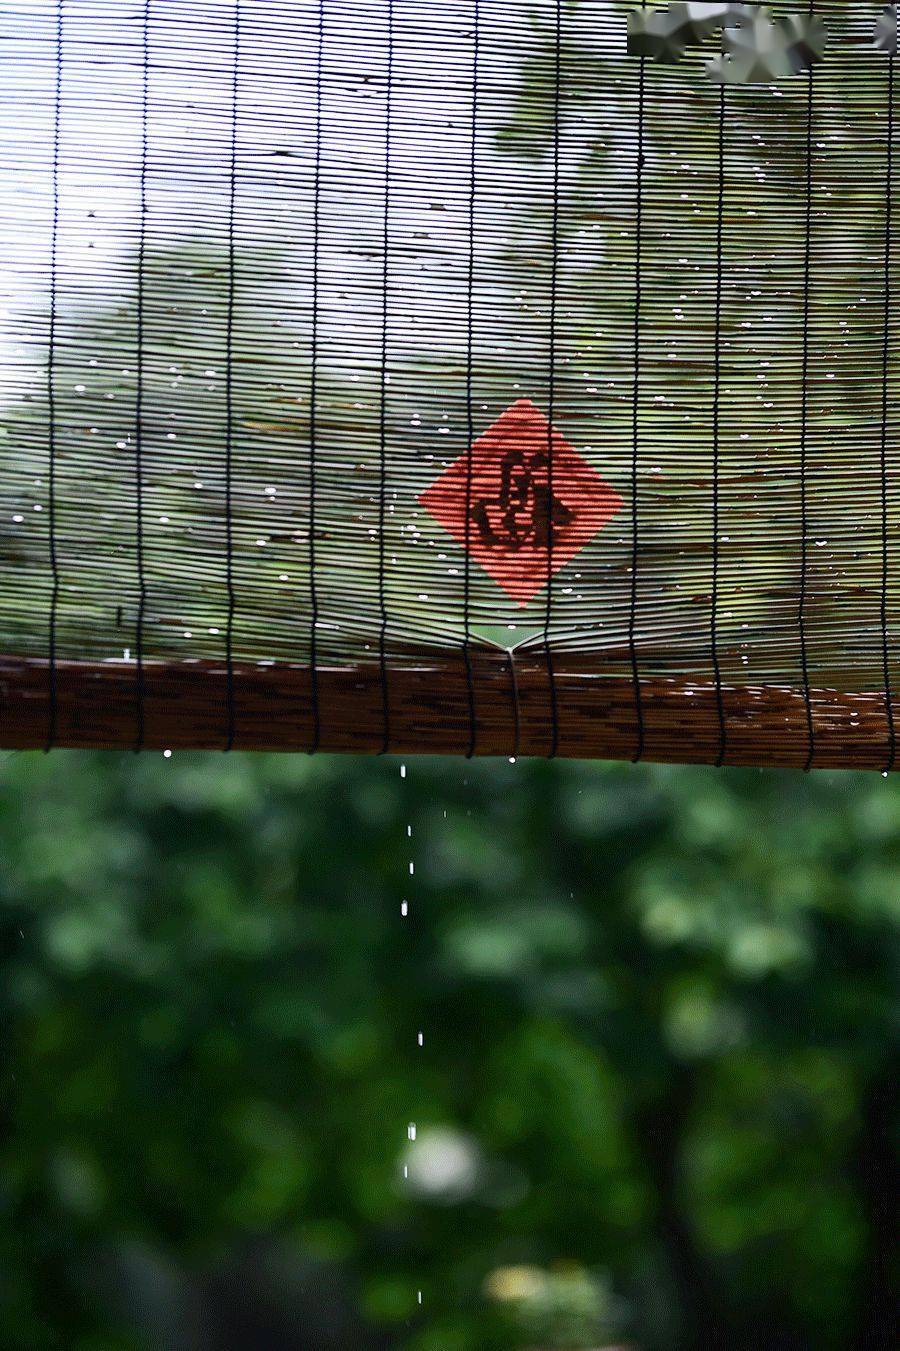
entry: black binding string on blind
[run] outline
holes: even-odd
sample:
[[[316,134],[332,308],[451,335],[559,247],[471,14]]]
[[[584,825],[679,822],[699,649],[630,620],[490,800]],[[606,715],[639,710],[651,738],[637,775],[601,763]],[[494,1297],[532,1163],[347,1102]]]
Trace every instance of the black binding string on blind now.
[[[897,745],[890,666],[890,643],[888,622],[889,542],[887,452],[889,406],[890,322],[892,294],[891,282],[893,203],[892,196],[894,101],[894,58],[891,54],[888,65],[887,96],[885,210],[884,261],[884,315],[882,369],[880,454],[882,567],[881,590],[881,627],[884,694],[888,739],[888,750],[884,773],[889,773],[896,767]]]
[[[815,755],[815,737],[810,684],[806,626],[806,598],[808,574],[808,511],[807,488],[809,378],[810,353],[809,332],[811,273],[813,176],[814,74],[812,67],[808,74],[805,161],[805,208],[803,274],[800,446],[800,512],[801,554],[798,615],[801,666],[807,725],[807,752],[804,768],[807,773],[813,766]],[[815,9],[811,3],[810,14]]]
[[[547,477],[547,592],[543,635],[550,697],[551,731],[549,758],[557,756],[559,737],[558,702],[552,648],[550,639],[553,595],[553,554],[554,534],[553,511],[554,424],[556,392],[556,328],[559,256],[561,113],[562,77],[562,0],[556,0],[553,78],[551,258],[549,307]]]
[[[147,591],[144,551],[143,505],[144,339],[144,294],[147,199],[146,183],[147,177],[149,109],[149,78],[150,0],[145,0],[143,11],[142,38],[141,153],[139,170],[139,220],[137,266],[136,321],[135,454],[136,510],[136,558],[138,581],[138,601],[135,642],[136,684],[135,688],[136,710],[136,734],[133,748],[136,753],[143,749],[145,734],[144,632]]]
[[[641,683],[636,640],[638,597],[639,535],[638,499],[639,437],[639,413],[641,394],[641,375],[642,265],[643,185],[645,120],[645,59],[643,55],[639,60],[636,163],[633,343],[631,498],[632,551],[631,556],[631,579],[628,626],[628,645],[632,677],[636,740],[632,761],[636,763],[643,759],[645,738]]]
[[[391,191],[394,37],[394,0],[387,0],[387,40],[386,63],[383,199],[381,353],[379,432],[378,581],[378,594],[380,619],[379,642],[379,659],[382,705],[383,735],[381,754],[389,752],[391,737],[387,651],[387,634],[389,619],[386,595],[387,452],[387,363],[389,339],[390,225]]]
[[[312,235],[310,372],[308,554],[310,613],[309,632],[310,709],[312,724],[312,733],[308,749],[312,755],[319,749],[321,730],[318,688],[317,648],[318,600],[316,573],[316,480],[317,437],[320,238],[320,211],[322,150],[323,76],[325,25],[324,0],[319,0],[317,15],[315,129]]]
[[[226,661],[226,735],[224,748],[227,752],[233,748],[235,734],[235,708],[233,638],[236,603],[233,569],[233,525],[232,474],[234,418],[233,413],[233,360],[236,283],[235,219],[237,181],[237,143],[241,8],[241,0],[235,0],[232,57],[230,160],[227,234],[228,242],[228,281],[226,309],[225,394],[225,522],[227,611],[225,643]]]
[[[473,0],[473,41],[470,156],[469,171],[467,304],[466,317],[467,335],[466,374],[467,444],[464,537],[464,631],[463,654],[465,664],[470,728],[466,758],[473,758],[477,740],[477,720],[471,652],[471,628],[470,605],[471,579],[470,539],[474,444],[475,437],[473,395],[474,311],[475,249],[476,238],[475,223],[477,183],[477,141],[479,86],[480,1]]]
[[[719,563],[720,420],[724,212],[725,194],[725,141],[726,119],[725,87],[723,83],[719,89],[716,233],[716,267],[714,325],[714,359],[712,413],[712,571],[710,629],[711,651],[719,728],[719,746],[716,761],[718,768],[723,765],[727,750],[727,733],[718,642]]]
[[[58,269],[59,209],[59,171],[62,93],[63,47],[63,0],[58,1],[55,50],[55,82],[53,128],[53,147],[51,176],[52,208],[49,271],[49,313],[47,359],[48,451],[48,545],[51,574],[51,591],[48,632],[48,718],[45,748],[48,752],[55,745],[58,717],[57,696],[56,642],[59,576],[56,536],[56,425],[55,382]]]

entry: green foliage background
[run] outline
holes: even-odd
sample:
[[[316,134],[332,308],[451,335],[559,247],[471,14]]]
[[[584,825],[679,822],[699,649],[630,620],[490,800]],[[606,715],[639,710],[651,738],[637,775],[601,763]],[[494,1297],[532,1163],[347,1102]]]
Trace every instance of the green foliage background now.
[[[62,754],[7,756],[0,763],[3,1079],[0,1148],[0,1293],[3,1351],[329,1347],[456,1351],[568,1348],[870,1348],[893,1345],[894,1113],[900,785],[871,777],[529,763],[409,762],[291,756]],[[404,1160],[415,1178],[446,1142],[479,1165],[458,1188],[403,1184]]]

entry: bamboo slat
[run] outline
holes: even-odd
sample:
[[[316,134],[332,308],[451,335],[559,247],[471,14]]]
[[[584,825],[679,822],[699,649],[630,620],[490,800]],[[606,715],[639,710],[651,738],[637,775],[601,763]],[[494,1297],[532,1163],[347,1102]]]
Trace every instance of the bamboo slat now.
[[[423,652],[421,661],[391,669],[388,683],[389,751],[399,754],[464,754],[469,746],[471,733],[466,668],[458,652],[444,658]],[[514,671],[508,654],[479,649],[471,653],[476,708],[475,754],[487,756],[547,756],[549,748],[547,663],[540,654],[516,657]],[[144,668],[143,745],[146,749],[223,749],[227,740],[226,668],[222,663],[147,663]],[[556,666],[559,756],[631,760],[638,742],[633,683],[607,674],[590,656]],[[56,668],[56,746],[129,750],[137,741],[137,701],[134,662],[64,662]],[[242,665],[234,670],[235,749],[301,751],[311,747],[314,731],[309,667],[284,664]],[[788,687],[742,687],[722,689],[727,733],[723,764],[803,768],[808,758],[808,728],[804,694]],[[722,748],[715,687],[709,682],[659,678],[641,680],[645,759],[658,762],[716,764]],[[883,769],[890,755],[883,694],[816,689],[811,692],[816,739],[815,767]],[[375,663],[317,669],[321,751],[374,754],[384,748],[384,710],[380,669]],[[0,657],[0,746],[10,749],[42,748],[47,742],[51,689],[46,662]]]

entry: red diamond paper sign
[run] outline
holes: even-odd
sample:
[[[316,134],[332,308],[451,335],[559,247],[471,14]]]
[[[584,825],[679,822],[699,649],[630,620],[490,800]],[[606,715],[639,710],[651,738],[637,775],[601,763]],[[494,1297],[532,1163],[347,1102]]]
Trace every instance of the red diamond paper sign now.
[[[471,447],[471,457],[464,452],[419,498],[421,505],[451,534],[511,597],[524,607],[544,587],[550,574],[560,571],[612,518],[623,505],[621,497],[564,439],[529,399],[516,401]],[[549,470],[552,445],[552,502]]]

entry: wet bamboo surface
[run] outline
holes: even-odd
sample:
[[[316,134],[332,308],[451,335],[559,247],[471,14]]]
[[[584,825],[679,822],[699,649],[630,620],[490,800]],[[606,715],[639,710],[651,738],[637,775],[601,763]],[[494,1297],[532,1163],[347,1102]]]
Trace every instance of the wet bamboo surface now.
[[[207,661],[143,664],[143,698],[139,697],[135,662],[58,662],[52,679],[46,661],[0,657],[0,747],[14,749],[57,747],[127,749],[226,750],[233,724],[233,749],[361,753],[514,755],[542,757],[555,754],[568,757],[630,760],[639,753],[647,761],[762,766],[887,769],[892,759],[885,694],[879,691],[842,692],[828,688],[802,689],[774,686],[722,687],[721,708],[714,683],[678,678],[641,678],[639,696],[642,736],[632,680],[606,674],[595,655],[554,654],[553,671],[557,717],[554,737],[553,699],[546,653],[515,654],[481,648],[470,651],[471,686],[462,653],[428,654],[388,669],[386,692],[378,663],[321,667],[314,673],[318,718],[314,713],[310,667],[287,664],[240,665],[232,668],[232,703],[226,665]],[[894,720],[900,719],[900,702],[894,701]]]

